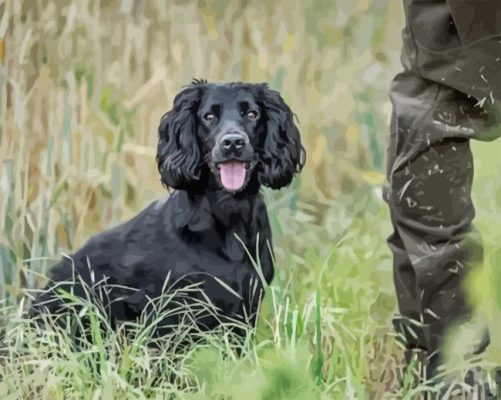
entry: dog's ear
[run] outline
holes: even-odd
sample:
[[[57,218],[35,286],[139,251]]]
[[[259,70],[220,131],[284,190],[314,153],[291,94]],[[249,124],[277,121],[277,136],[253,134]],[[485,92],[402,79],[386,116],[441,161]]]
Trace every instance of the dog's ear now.
[[[263,153],[261,156],[261,170],[259,174],[259,179],[260,183],[273,189],[277,189],[286,186],[290,184],[295,174],[300,172],[305,162],[305,151],[301,143],[300,134],[298,129],[294,122],[294,115],[289,107],[284,101],[278,91],[269,89],[265,83],[258,86],[258,92],[257,99],[261,106],[263,114],[263,119],[265,134],[264,142],[262,143]]]
[[[201,168],[201,152],[196,133],[197,125],[196,114],[200,100],[202,88],[192,85],[181,92],[175,97],[173,108],[162,117],[158,132],[157,163],[162,183],[167,186],[176,189],[188,190],[200,180]]]

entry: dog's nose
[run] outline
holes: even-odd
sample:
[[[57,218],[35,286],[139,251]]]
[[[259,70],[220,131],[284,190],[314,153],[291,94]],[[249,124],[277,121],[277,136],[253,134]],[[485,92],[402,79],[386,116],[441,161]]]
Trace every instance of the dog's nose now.
[[[233,133],[228,133],[230,134],[226,134],[222,137],[220,142],[222,147],[226,150],[238,150],[242,148],[245,144],[245,140],[243,136],[241,134]]]

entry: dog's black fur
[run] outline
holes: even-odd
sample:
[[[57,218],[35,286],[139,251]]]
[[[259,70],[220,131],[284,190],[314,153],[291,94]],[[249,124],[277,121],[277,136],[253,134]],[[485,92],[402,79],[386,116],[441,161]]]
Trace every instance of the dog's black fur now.
[[[72,281],[75,271],[82,281],[89,285],[104,280],[110,288],[105,305],[112,322],[135,320],[153,299],[161,295],[167,277],[177,289],[196,282],[221,316],[253,323],[264,285],[243,246],[253,255],[257,253],[265,282],[269,284],[274,275],[271,251],[271,234],[266,207],[259,191],[261,185],[276,189],[288,185],[304,165],[304,150],[301,144],[299,132],[293,120],[293,114],[278,92],[272,90],[265,84],[228,83],[215,84],[196,80],[175,97],[173,108],[160,121],[157,160],[162,183],[175,190],[169,197],[153,203],[131,220],[92,238],[69,259],[62,261],[52,269],[50,284],[32,306],[32,313],[48,312],[57,315],[63,308],[63,301],[54,295],[54,288],[58,285],[67,291],[71,289],[77,296],[85,296],[80,283],[60,283]],[[224,188],[220,174],[220,164],[229,160],[238,161],[246,164],[245,182],[241,188]],[[216,327],[218,319],[207,318],[197,321],[204,329]],[[175,318],[160,325],[176,323]]]

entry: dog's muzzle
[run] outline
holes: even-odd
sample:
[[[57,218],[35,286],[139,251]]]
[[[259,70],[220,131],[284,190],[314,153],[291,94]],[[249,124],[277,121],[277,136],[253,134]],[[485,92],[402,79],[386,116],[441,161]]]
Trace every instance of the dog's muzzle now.
[[[252,147],[250,145],[248,137],[245,133],[237,131],[225,133],[220,137],[214,153],[214,159],[219,172],[219,176],[222,186],[227,190],[233,192],[241,190],[246,183],[253,155]]]

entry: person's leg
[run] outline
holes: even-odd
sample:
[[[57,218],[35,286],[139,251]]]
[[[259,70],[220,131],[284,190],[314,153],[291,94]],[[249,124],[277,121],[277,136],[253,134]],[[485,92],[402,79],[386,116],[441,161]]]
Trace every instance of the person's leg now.
[[[406,24],[403,34],[402,63],[406,71],[396,76],[391,87],[393,111],[388,154],[388,184],[384,198],[389,204],[394,230],[388,241],[393,254],[395,287],[397,292],[400,315],[394,322],[408,348],[407,355],[418,353],[428,355],[428,373],[434,374],[441,361],[440,352],[444,338],[451,327],[471,316],[471,311],[462,287],[465,275],[474,263],[481,261],[481,244],[474,238],[472,224],[474,210],[470,196],[473,172],[473,162],[468,139],[492,140],[499,135],[499,114],[493,106],[495,100],[501,100],[501,77],[499,73],[501,28],[501,2],[488,0],[481,5],[474,0],[438,0],[434,1],[404,0]],[[470,341],[470,353],[482,351],[487,342],[480,334],[477,342]]]
[[[411,72],[406,72],[395,77],[392,87],[392,99],[394,107],[388,156],[388,189],[385,196],[390,208],[394,230],[388,241],[393,254],[395,287],[397,292],[400,315],[395,322],[409,349],[422,349],[430,357],[428,373],[432,373],[440,363],[439,351],[448,329],[471,316],[471,310],[462,289],[464,278],[472,264],[481,261],[481,247],[472,230],[474,210],[470,195],[473,175],[473,162],[468,138],[477,136],[489,130],[497,121],[490,113],[475,106],[475,101],[448,87],[426,80]],[[486,346],[485,337],[479,337],[479,342],[472,345],[472,352],[479,352]]]

